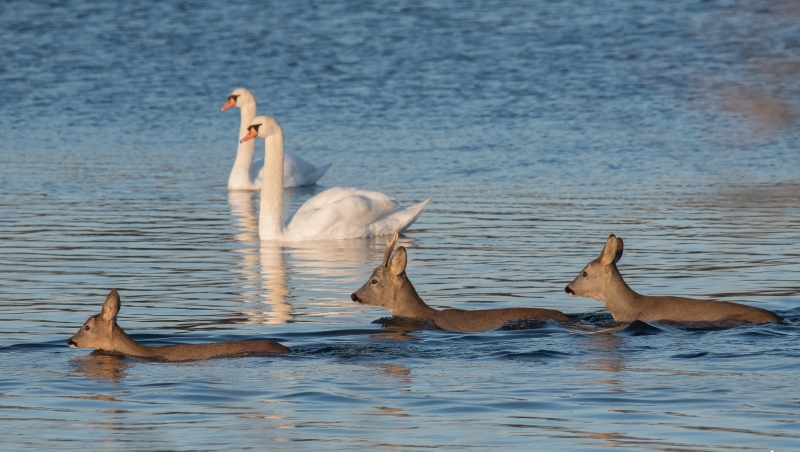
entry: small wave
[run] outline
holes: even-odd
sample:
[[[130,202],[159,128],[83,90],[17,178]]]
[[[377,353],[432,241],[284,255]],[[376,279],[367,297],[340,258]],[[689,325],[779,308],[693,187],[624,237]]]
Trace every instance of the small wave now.
[[[775,311],[776,314],[782,317],[784,321],[783,323],[796,323],[800,322],[800,307],[797,308],[779,311]]]
[[[29,351],[38,350],[61,349],[67,348],[66,339],[61,340],[53,340],[45,342],[37,342],[13,344],[1,347],[0,348],[0,352],[10,352]]]
[[[546,320],[532,319],[520,319],[516,320],[510,320],[505,323],[501,328],[505,330],[512,330],[535,329],[542,328],[548,325],[549,322]]]
[[[618,332],[621,334],[634,337],[637,336],[642,336],[655,335],[663,332],[663,330],[646,322],[637,320],[633,322]]]
[[[670,358],[683,359],[692,359],[704,357],[708,355],[708,352],[697,352],[693,353],[682,353],[670,356],[672,357]]]
[[[557,359],[571,357],[573,354],[547,349],[541,349],[539,350],[520,352],[510,352],[508,351],[496,352],[493,357],[498,359],[517,360],[540,359]]]
[[[379,361],[420,358],[427,359],[434,359],[448,356],[452,354],[437,347],[429,347],[409,346],[407,341],[380,340],[369,340],[361,342],[347,342],[299,345],[292,347],[294,358],[317,358],[333,359],[345,361],[361,361],[368,362],[377,360]]]
[[[615,323],[613,318],[609,312],[591,312],[587,313],[574,314],[574,317],[580,321],[589,324],[604,328],[612,327]]]

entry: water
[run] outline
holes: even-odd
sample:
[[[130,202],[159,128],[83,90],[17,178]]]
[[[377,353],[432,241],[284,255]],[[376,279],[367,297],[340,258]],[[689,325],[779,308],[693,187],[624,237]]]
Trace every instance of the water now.
[[[796,450],[800,445],[797,375],[800,368],[800,256],[797,111],[799,11],[794,3],[712,2],[404,2],[388,4],[313,2],[11,2],[0,3],[0,437],[4,450],[415,450],[562,449],[585,450]],[[255,231],[257,194],[229,194],[225,186],[234,151],[238,114],[217,110],[236,86],[252,89],[263,112],[281,120],[290,150],[315,163],[334,163],[319,185],[286,193],[292,209],[326,187],[342,185],[381,190],[408,204],[435,198],[401,243],[409,247],[409,276],[426,302],[439,308],[546,307],[585,315],[585,328],[548,325],[465,334],[425,331],[401,335],[371,322],[389,313],[348,300],[384,255],[382,239],[260,246]],[[646,294],[678,294],[745,302],[779,312],[789,323],[714,330],[655,325],[653,330],[598,333],[611,319],[596,300],[568,297],[562,289],[597,254],[612,231],[626,241],[620,269],[632,287]],[[294,349],[292,356],[166,364],[67,349],[65,341],[99,307],[111,287],[123,296],[119,325],[148,345],[271,337]]]

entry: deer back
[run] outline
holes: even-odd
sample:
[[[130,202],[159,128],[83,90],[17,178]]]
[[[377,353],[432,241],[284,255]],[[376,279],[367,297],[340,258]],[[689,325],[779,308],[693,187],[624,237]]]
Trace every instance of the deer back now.
[[[446,309],[437,312],[433,319],[436,326],[443,330],[459,332],[474,332],[483,331],[500,327],[510,321],[534,319],[539,320],[552,320],[560,322],[572,322],[572,318],[561,312],[556,310],[533,308],[504,308],[502,309],[474,310]]]

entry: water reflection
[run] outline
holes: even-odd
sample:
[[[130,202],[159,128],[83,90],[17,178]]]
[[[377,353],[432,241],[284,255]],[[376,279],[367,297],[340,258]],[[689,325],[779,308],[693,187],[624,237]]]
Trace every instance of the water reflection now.
[[[410,368],[404,365],[384,363],[367,364],[368,368],[377,373],[383,382],[393,382],[397,385],[396,390],[402,393],[410,393],[412,381]],[[408,413],[402,408],[385,405],[374,406],[376,410],[376,415],[387,415],[395,417],[407,417]]]
[[[388,332],[380,333],[371,335],[371,337],[389,339],[403,341],[415,338],[410,333],[428,328],[433,329],[437,328],[429,322],[414,319],[398,317],[384,317],[372,322],[381,324]]]
[[[255,247],[259,245],[258,232],[258,220],[255,210],[255,203],[258,198],[257,192],[249,191],[229,191],[229,201],[231,208],[231,213],[235,219],[237,228],[240,232],[235,235],[236,240],[248,246]]]
[[[259,244],[257,232],[257,218],[254,212],[254,206],[253,193],[245,191],[230,191],[229,200],[232,215],[235,221],[238,232],[234,237],[237,242],[241,243],[246,246],[232,251],[240,255],[241,265],[232,267],[231,271],[240,275],[242,292],[239,294],[241,298],[248,301],[256,298],[260,290],[258,266],[260,258],[256,248]]]
[[[395,364],[378,363],[380,364],[372,364],[368,366],[383,376],[395,377],[400,383],[407,384],[411,383],[411,369],[407,366]]]
[[[262,285],[262,305],[271,307],[269,311],[244,312],[256,322],[266,324],[279,324],[293,321],[292,306],[286,301],[289,294],[287,286],[287,273],[284,250],[279,244],[265,243],[260,246],[260,258]]]
[[[624,344],[624,338],[618,336],[614,328],[585,336],[586,343],[584,349],[593,357],[585,362],[585,366],[587,370],[594,372],[598,371],[608,373],[607,377],[600,380],[599,381],[610,386],[609,390],[613,392],[620,392],[623,390],[618,387],[620,383],[618,374],[626,370],[626,366],[624,360],[624,356],[620,351]]]
[[[130,365],[130,359],[122,355],[106,353],[100,350],[96,350],[87,355],[74,358],[70,360],[73,364],[77,372],[90,379],[104,379],[118,381],[127,375],[125,371]]]
[[[280,324],[293,321],[295,317],[292,306],[287,300],[291,298],[288,277],[290,263],[293,279],[305,290],[313,291],[337,280],[346,280],[348,287],[358,288],[367,277],[371,268],[379,263],[385,250],[385,237],[343,240],[327,240],[289,243],[261,242],[258,237],[258,222],[257,211],[258,193],[231,191],[228,197],[237,232],[234,238],[244,246],[232,250],[239,255],[240,264],[231,271],[239,275],[241,291],[239,295],[247,303],[254,303],[253,308],[242,312],[248,319],[245,323]],[[403,238],[398,242],[408,248],[414,245],[414,239]],[[337,315],[341,312],[322,313],[318,315]],[[402,333],[397,338],[407,338]]]
[[[287,285],[287,273],[284,249],[280,244],[272,242],[261,243],[258,237],[258,222],[255,206],[257,192],[230,191],[229,198],[232,213],[239,231],[234,237],[246,247],[233,250],[241,256],[241,265],[232,270],[242,276],[244,291],[240,294],[247,303],[256,303],[252,309],[241,311],[248,318],[245,323],[278,324],[293,321],[292,306],[286,301],[290,294]]]

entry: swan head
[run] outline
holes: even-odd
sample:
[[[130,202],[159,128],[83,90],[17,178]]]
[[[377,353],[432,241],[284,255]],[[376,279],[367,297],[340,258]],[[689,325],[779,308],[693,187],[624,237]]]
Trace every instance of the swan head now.
[[[256,137],[263,138],[267,138],[281,131],[281,128],[279,124],[274,118],[267,116],[256,116],[247,129],[247,134],[239,141],[242,143]]]
[[[241,108],[248,105],[255,105],[255,99],[253,95],[249,90],[242,88],[236,88],[228,98],[226,102],[220,109],[220,111],[224,111],[229,109],[233,107],[237,107]]]

